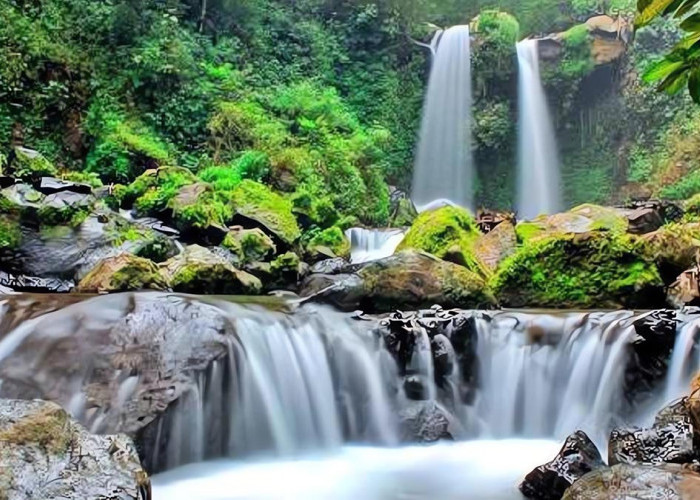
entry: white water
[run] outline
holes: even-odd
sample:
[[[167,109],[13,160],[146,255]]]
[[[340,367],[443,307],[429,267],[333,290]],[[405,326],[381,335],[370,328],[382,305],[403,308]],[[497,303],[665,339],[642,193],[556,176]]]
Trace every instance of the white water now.
[[[375,229],[352,228],[346,231],[346,235],[350,241],[351,245],[351,263],[355,264],[364,263],[384,258],[393,255],[396,249],[403,239],[405,235],[405,231],[401,229],[387,229],[383,230]]]
[[[446,30],[439,39],[430,76],[423,112],[423,116],[415,163],[412,190],[412,199],[419,210],[437,199],[447,199],[466,208],[473,208],[473,163],[471,149],[472,91],[470,51],[470,35],[468,26],[455,26]]]
[[[549,214],[557,212],[562,208],[561,204],[559,162],[554,131],[540,74],[538,44],[537,40],[524,40],[517,44],[519,71],[519,153],[517,209],[520,219],[531,219],[540,214]]]
[[[504,441],[478,441],[398,448],[344,448],[341,452],[330,455],[313,455],[292,461],[246,462],[222,461],[193,465],[153,477],[153,499],[184,500],[329,500],[465,500],[519,500],[523,498],[516,489],[523,476],[536,466],[548,461],[557,453],[561,443],[549,441],[531,441],[508,440]]]

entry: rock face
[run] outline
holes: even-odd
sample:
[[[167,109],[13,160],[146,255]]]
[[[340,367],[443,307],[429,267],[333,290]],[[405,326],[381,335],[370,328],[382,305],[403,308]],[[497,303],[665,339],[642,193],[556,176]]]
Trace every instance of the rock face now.
[[[578,431],[567,438],[562,448],[556,457],[549,463],[539,466],[527,475],[519,487],[520,491],[528,498],[540,500],[559,500],[569,487],[586,474],[604,465],[599,452],[594,444],[583,431]]]
[[[209,293],[218,294],[256,294],[263,288],[259,279],[234,267],[226,260],[203,247],[196,245],[191,245],[186,248],[184,252],[164,263],[161,272],[163,279],[170,284],[173,290],[186,293],[196,293],[205,290]]]
[[[692,500],[700,497],[700,474],[684,466],[675,464],[651,465],[641,465],[619,464],[612,467],[601,468],[591,472],[572,485],[563,496],[561,500],[626,500],[630,499],[639,500]]]
[[[56,498],[78,500],[105,498],[120,500],[151,500],[150,482],[146,473],[141,466],[132,441],[124,435],[98,436],[89,433],[81,426],[75,422],[57,404],[41,401],[0,400],[0,494],[0,498],[11,500],[51,499]]]
[[[324,299],[345,310],[362,309],[368,312],[384,312],[402,308],[427,308],[434,304],[440,304],[446,307],[484,308],[493,305],[494,301],[488,292],[482,278],[462,266],[444,261],[423,252],[404,251],[390,257],[364,265],[351,274],[313,275],[308,278],[302,287],[301,295],[305,297],[313,296]]]

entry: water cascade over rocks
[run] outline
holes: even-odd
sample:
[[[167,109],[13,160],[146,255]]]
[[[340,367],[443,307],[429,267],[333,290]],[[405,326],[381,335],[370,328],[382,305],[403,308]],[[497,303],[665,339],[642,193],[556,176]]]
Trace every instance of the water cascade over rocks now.
[[[700,314],[697,310],[646,312],[489,312],[434,309],[378,316],[342,314],[324,307],[269,300],[267,305],[239,304],[220,299],[151,292],[84,298],[71,297],[38,302],[30,296],[8,296],[0,302],[0,397],[49,399],[60,403],[94,433],[124,432],[135,439],[146,468],[153,472],[214,458],[258,455],[297,456],[317,453],[310,464],[325,460],[318,453],[338,453],[337,460],[349,453],[368,461],[377,456],[367,446],[395,446],[403,442],[431,442],[441,439],[561,439],[581,428],[599,442],[617,423],[640,423],[684,388],[700,365],[697,337]],[[525,474],[533,464],[525,461],[522,470],[505,474],[495,491]],[[363,445],[365,451],[342,450],[346,444]],[[552,447],[532,441],[532,447],[552,453]],[[526,456],[529,444],[513,444],[519,449]],[[196,474],[191,468],[170,479]],[[483,498],[512,498],[505,496],[483,494]],[[419,452],[416,460],[431,460]],[[376,491],[366,498],[382,498]]]
[[[538,215],[556,213],[561,207],[559,163],[555,135],[540,74],[538,44],[538,40],[525,40],[517,43],[517,50],[519,70],[519,145],[517,211],[520,218],[531,219]]]
[[[473,208],[473,164],[471,148],[472,96],[470,33],[468,26],[455,26],[446,30],[439,38],[433,40],[437,44],[425,99],[422,122],[415,163],[412,190],[412,199],[419,210],[439,199],[446,199],[465,208]]]
[[[345,232],[351,244],[351,264],[359,264],[381,259],[393,255],[396,249],[403,239],[406,231],[402,229],[376,229],[352,228]]]

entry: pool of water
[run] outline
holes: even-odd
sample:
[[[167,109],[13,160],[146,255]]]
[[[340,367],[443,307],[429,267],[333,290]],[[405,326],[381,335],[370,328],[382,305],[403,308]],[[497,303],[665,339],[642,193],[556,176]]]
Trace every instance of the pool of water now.
[[[153,477],[153,499],[158,500],[260,500],[264,499],[287,500],[434,500],[500,500],[523,499],[516,487],[526,474],[536,466],[552,459],[562,444],[554,441],[524,440],[474,441],[394,448],[358,447],[345,447],[335,453],[312,455],[300,458],[284,460],[249,460],[245,461],[221,460],[189,465]]]

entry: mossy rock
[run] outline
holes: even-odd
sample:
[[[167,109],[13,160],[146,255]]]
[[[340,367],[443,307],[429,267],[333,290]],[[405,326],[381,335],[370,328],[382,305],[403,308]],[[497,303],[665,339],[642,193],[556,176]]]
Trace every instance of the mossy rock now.
[[[423,252],[403,251],[391,257],[373,262],[365,266],[358,272],[363,284],[363,297],[361,305],[363,309],[375,311],[390,311],[398,309],[430,307],[435,304],[440,304],[444,307],[477,308],[491,307],[494,303],[494,299],[482,277],[462,266],[441,260],[432,255]]]
[[[13,251],[19,248],[22,240],[22,235],[19,220],[6,214],[0,214],[0,252],[7,251]]]
[[[169,201],[176,196],[180,188],[197,182],[197,179],[193,173],[185,168],[169,166],[148,170],[135,179],[129,186],[117,185],[112,189],[113,203],[122,208],[133,208],[137,216],[157,216],[166,211]]]
[[[567,212],[550,215],[541,215],[530,221],[521,221],[515,226],[519,242],[525,242],[534,238],[560,233],[585,233],[600,230],[622,233],[628,230],[628,220],[618,209],[591,204],[584,204],[574,208]]]
[[[37,182],[43,177],[55,177],[58,173],[57,168],[39,152],[23,147],[16,147],[14,150],[15,156],[12,165],[12,169],[14,176],[23,180]]]
[[[84,293],[108,293],[147,289],[164,290],[169,288],[168,283],[160,273],[157,265],[152,261],[126,253],[100,261],[77,285],[77,291]]]
[[[235,213],[242,225],[247,226],[246,219],[250,220],[259,225],[267,232],[275,237],[281,242],[287,245],[291,245],[302,235],[294,215],[292,202],[272,191],[265,185],[249,180],[245,180],[231,192],[231,201],[235,209]]]
[[[636,244],[634,237],[610,232],[601,231],[581,234],[560,234],[533,239],[520,248],[514,255],[505,260],[490,283],[501,304],[508,307],[604,308],[629,307],[659,307],[664,305],[663,283],[656,265],[648,259]]]
[[[670,223],[651,233],[640,236],[637,240],[640,251],[644,253],[648,259],[654,261],[659,268],[666,283],[670,284],[681,273],[695,264],[700,251],[700,222],[690,222],[686,223]]]
[[[307,253],[312,256],[312,260],[314,260],[313,256],[322,255],[326,258],[334,258],[336,257],[349,258],[350,254],[351,246],[350,242],[343,231],[338,227],[333,227],[317,232],[309,241],[307,245]]]
[[[64,225],[75,227],[79,226],[88,216],[95,202],[93,195],[65,191],[48,195],[42,200],[37,215],[39,222],[43,225],[53,226]]]
[[[223,241],[221,245],[229,250],[241,259],[241,261],[247,263],[259,261],[264,261],[272,257],[278,251],[274,242],[265,232],[258,228],[250,229],[244,229],[240,227],[235,227],[230,229]]]
[[[185,293],[208,294],[258,294],[262,289],[262,284],[258,278],[235,268],[226,260],[207,249],[198,245],[191,245],[186,248],[182,254],[174,257],[163,264],[161,268],[161,273],[166,281],[170,283],[173,290]]]
[[[202,183],[194,183],[180,188],[175,196],[169,200],[168,207],[172,212],[172,218],[175,225],[185,239],[201,239],[213,245],[219,244],[225,237],[227,233],[226,224],[232,217],[231,207],[220,200],[210,184]]]
[[[45,196],[30,185],[26,184],[15,184],[0,191],[0,212],[17,214],[26,219],[34,219],[40,208]]]
[[[393,208],[393,212],[391,216],[389,226],[401,228],[411,226],[415,221],[418,216],[417,211],[413,203],[409,198],[403,197],[398,200]]]
[[[489,233],[481,235],[476,241],[473,246],[474,253],[477,257],[491,272],[495,271],[503,260],[515,253],[517,246],[517,236],[515,230],[515,226],[509,221],[504,221],[499,224]]]
[[[398,247],[397,251],[413,249],[430,253],[439,258],[447,258],[451,261],[458,263],[477,273],[488,274],[488,270],[474,254],[473,249],[475,243],[482,234],[477,227],[474,219],[470,213],[462,208],[451,206],[446,206],[421,213],[416,219],[404,239]]]

